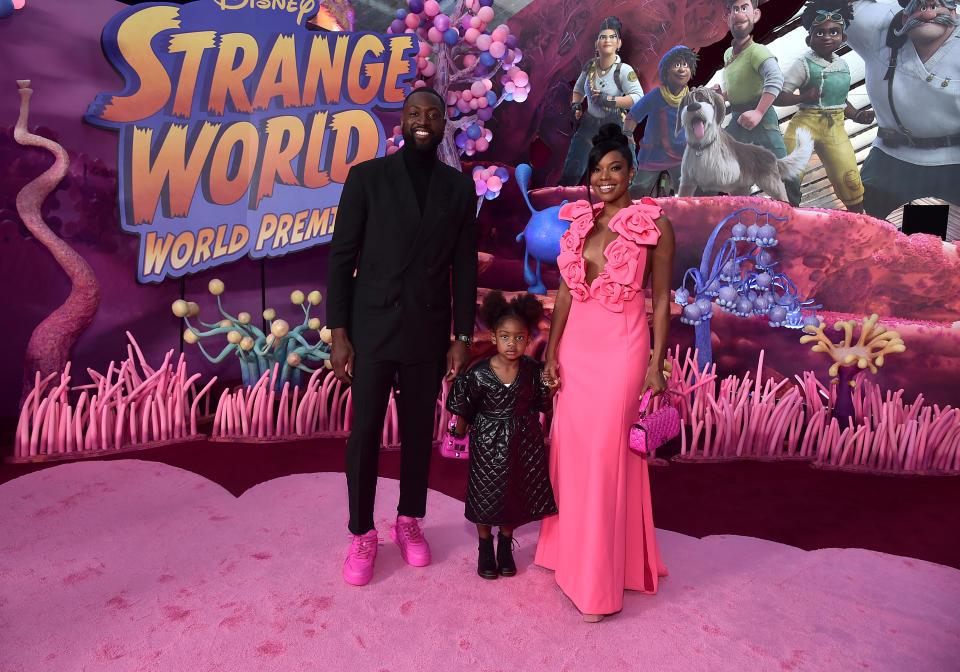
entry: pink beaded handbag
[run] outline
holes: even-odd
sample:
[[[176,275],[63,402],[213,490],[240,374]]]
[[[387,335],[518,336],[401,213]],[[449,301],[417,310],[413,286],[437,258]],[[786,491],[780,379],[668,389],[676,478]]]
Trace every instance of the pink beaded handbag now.
[[[449,421],[448,430],[441,441],[439,448],[440,454],[444,457],[458,459],[468,459],[469,455],[469,429],[465,434],[463,438],[457,438],[453,433],[457,423],[456,416]]]
[[[677,409],[670,405],[669,396],[664,406],[655,412],[648,415],[646,410],[651,398],[651,390],[648,389],[641,400],[638,412],[638,420],[630,429],[629,440],[630,448],[639,453],[645,455],[652,453],[660,446],[678,435],[680,431],[680,418]]]

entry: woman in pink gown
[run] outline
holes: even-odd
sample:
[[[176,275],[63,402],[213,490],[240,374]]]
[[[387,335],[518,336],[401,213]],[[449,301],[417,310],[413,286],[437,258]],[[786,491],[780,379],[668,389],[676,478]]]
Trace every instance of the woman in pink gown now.
[[[587,165],[591,188],[599,203],[580,201],[563,206],[559,216],[572,222],[563,237],[557,262],[563,279],[556,299],[543,374],[547,385],[559,386],[551,435],[550,474],[560,513],[543,518],[535,563],[554,571],[559,586],[590,623],[621,610],[624,588],[655,594],[659,577],[666,574],[655,537],[646,458],[629,450],[629,427],[636,419],[639,400],[648,387],[656,395],[666,391],[663,369],[669,325],[669,285],[672,273],[674,242],[672,227],[652,198],[633,203],[627,190],[634,174],[632,154],[621,130],[613,125],[601,127]],[[654,346],[652,358],[644,288],[652,277]]]

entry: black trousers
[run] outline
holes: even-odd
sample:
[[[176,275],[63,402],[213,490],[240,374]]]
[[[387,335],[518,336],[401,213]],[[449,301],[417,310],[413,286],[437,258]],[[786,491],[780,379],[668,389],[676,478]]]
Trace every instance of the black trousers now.
[[[384,421],[390,390],[396,379],[399,390],[397,396],[398,416],[401,435],[401,472],[398,514],[411,517],[424,517],[437,402],[445,367],[445,353],[431,361],[412,363],[374,360],[357,356],[351,388],[353,420],[352,430],[346,446],[346,473],[350,514],[349,529],[352,534],[361,535],[374,528],[373,514],[377,482],[379,455]]]
[[[891,156],[874,146],[870,151],[861,168],[861,177],[865,190],[863,203],[865,212],[874,217],[884,219],[895,209],[918,198],[929,197],[941,198],[955,204],[960,203],[960,164],[950,164],[935,166],[911,164]]]

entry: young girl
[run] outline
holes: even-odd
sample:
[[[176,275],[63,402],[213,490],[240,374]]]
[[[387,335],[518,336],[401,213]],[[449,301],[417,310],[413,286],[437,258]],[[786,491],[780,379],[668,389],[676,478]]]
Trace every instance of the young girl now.
[[[542,315],[543,307],[533,295],[525,294],[508,302],[500,292],[491,292],[483,300],[480,311],[481,320],[488,327],[497,353],[479,362],[455,381],[447,402],[447,409],[459,417],[453,434],[462,438],[469,424],[471,428],[469,447],[469,473],[464,517],[477,524],[479,539],[478,575],[486,579],[516,575],[516,567],[512,552],[513,531],[518,525],[558,512],[550,483],[539,413],[548,410],[553,392],[542,380],[540,363],[524,355],[525,348]],[[499,527],[496,554],[491,534],[493,525]]]
[[[853,19],[853,9],[841,0],[808,0],[801,16],[801,23],[808,33],[806,40],[810,50],[797,59],[784,74],[783,90],[775,100],[776,105],[798,105],[799,109],[790,122],[784,136],[787,152],[793,151],[796,144],[796,132],[798,128],[807,128],[814,140],[814,148],[823,165],[837,197],[841,200],[848,211],[863,212],[864,189],[852,143],[844,125],[845,117],[859,124],[873,123],[875,113],[866,109],[857,109],[847,100],[851,83],[850,69],[844,59],[834,53],[843,46],[846,39],[846,28]]]

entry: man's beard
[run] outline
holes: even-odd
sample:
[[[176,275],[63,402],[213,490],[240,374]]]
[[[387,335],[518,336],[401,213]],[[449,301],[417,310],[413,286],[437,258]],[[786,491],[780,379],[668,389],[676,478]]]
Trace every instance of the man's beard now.
[[[412,150],[425,154],[435,154],[438,147],[442,140],[442,136],[431,137],[427,145],[420,146],[417,143],[412,132],[405,129],[401,131],[404,142],[404,146],[408,146]]]
[[[739,39],[745,38],[751,34],[754,27],[753,23],[748,22],[743,28],[733,27],[731,29],[731,34],[734,38]]]
[[[941,25],[947,27],[955,27],[960,24],[960,19],[955,18],[947,14],[939,14],[930,20],[926,20],[915,17],[911,17],[901,28],[894,31],[895,35],[899,37],[910,32],[912,29],[925,24],[930,24]]]

